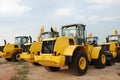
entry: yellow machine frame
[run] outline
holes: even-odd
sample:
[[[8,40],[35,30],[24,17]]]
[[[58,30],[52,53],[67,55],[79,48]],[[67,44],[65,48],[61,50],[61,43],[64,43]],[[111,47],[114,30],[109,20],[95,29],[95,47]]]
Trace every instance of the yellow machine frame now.
[[[43,49],[40,55],[35,55],[34,57],[36,62],[40,63],[41,65],[46,66],[45,68],[49,71],[57,71],[62,67],[66,65],[70,66],[70,71],[72,67],[73,72],[77,75],[82,75],[86,73],[88,65],[88,62],[96,62],[94,63],[96,68],[104,68],[106,63],[106,58],[105,54],[101,51],[101,47],[95,47],[91,45],[90,44],[85,42],[80,45],[77,45],[77,43],[74,37],[70,37],[71,35],[70,36],[60,37],[56,38],[52,38],[44,39],[42,43],[42,47]],[[67,25],[67,27],[72,26],[81,26],[83,27],[84,25],[79,24],[76,24],[72,25]],[[78,65],[75,64],[79,64],[79,68],[78,69]],[[50,46],[48,45],[52,44],[52,46]],[[51,48],[48,47],[53,47]],[[50,50],[53,49],[52,51]],[[77,57],[74,56],[79,56]],[[76,34],[78,34],[77,32]],[[83,46],[82,44],[84,44]],[[81,54],[78,54],[79,53]],[[76,61],[77,60],[79,61]]]

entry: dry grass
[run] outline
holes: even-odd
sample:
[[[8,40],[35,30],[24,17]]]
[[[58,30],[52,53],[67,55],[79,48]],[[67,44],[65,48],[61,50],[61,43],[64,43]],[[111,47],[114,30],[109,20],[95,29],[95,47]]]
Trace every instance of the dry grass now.
[[[28,80],[26,75],[28,74],[29,70],[28,71],[29,66],[28,63],[20,60],[16,65],[15,67],[16,73],[17,74],[10,79],[11,80]]]

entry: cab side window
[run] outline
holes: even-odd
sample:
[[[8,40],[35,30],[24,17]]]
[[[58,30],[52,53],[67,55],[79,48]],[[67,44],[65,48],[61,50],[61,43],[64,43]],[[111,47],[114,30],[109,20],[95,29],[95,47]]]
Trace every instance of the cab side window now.
[[[74,45],[74,43],[73,39],[69,39],[69,45]]]

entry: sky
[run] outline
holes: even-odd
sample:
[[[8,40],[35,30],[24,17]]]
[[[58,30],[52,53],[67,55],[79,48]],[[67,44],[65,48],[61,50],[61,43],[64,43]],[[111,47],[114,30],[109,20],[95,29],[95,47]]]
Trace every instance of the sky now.
[[[3,44],[4,41],[2,40],[6,39],[8,43],[14,43],[14,40],[15,36],[19,36],[26,35],[26,36],[31,35],[34,41],[36,41],[42,25],[46,26],[45,27],[45,31],[50,31],[51,26],[52,27],[56,27],[59,32],[61,32],[61,26],[69,24],[78,24],[78,23],[87,25],[86,26],[86,31],[88,35],[91,31],[93,34],[93,36],[97,36],[99,37],[99,41],[100,43],[105,42],[105,37],[108,35],[113,34],[114,27],[115,28],[117,28],[119,34],[120,30],[120,0],[0,0],[0,45]]]

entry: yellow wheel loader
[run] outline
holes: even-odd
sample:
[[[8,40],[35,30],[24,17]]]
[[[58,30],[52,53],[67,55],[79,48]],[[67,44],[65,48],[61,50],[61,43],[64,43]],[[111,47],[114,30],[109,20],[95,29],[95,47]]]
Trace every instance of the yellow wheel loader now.
[[[6,44],[5,45],[1,52],[0,51],[0,55],[3,59],[4,58],[8,61],[13,61],[17,62],[20,58],[20,53],[24,52],[22,51],[27,51],[27,50],[30,45],[28,46],[27,44],[27,46],[23,44],[30,42],[31,44],[32,41],[30,35],[29,37],[27,36],[19,36],[15,37],[15,44],[8,44],[10,43]]]
[[[78,75],[83,75],[87,72],[88,68],[88,63],[94,62],[95,67],[98,68],[104,68],[106,63],[106,58],[105,54],[101,51],[101,47],[95,47],[87,43],[85,39],[85,25],[81,24],[74,24],[70,25],[62,26],[62,37],[50,38],[44,39],[42,42],[42,46],[40,55],[35,55],[34,57],[36,62],[37,62],[44,66],[46,70],[54,72],[59,71],[61,67],[63,67],[67,65],[69,69],[73,74]]]
[[[86,43],[90,45],[88,46],[92,48],[94,45],[94,47],[101,46],[102,47],[102,51],[105,53],[106,57],[106,66],[110,66],[115,63],[113,62],[115,61],[113,61],[110,53],[104,49],[104,47],[110,44],[105,43],[101,45],[103,46],[99,45],[98,44],[98,37],[96,36],[93,37],[91,32],[87,38],[86,36],[86,41],[89,43]],[[91,47],[91,45],[92,45],[92,46]],[[93,64],[93,63],[92,62],[92,64]],[[108,65],[108,63],[109,63],[109,64]]]
[[[43,39],[47,38],[58,37],[59,35],[58,31],[57,33],[56,30],[51,28],[51,32],[44,32],[44,25],[41,29],[40,33],[38,37],[38,41],[37,42],[33,42],[31,45],[30,50],[29,48],[29,52],[23,52],[20,56],[20,58],[25,60],[26,61],[30,62],[34,65],[39,66],[40,64],[36,62],[35,63],[34,56],[35,55],[40,55],[41,49],[42,45],[41,47],[42,41]]]
[[[114,35],[108,35],[106,39],[106,43],[104,43],[102,44],[102,48],[106,53],[107,56],[111,56],[108,58],[107,59],[107,65],[111,66],[112,65],[114,61],[119,62],[120,62],[120,36],[117,31],[118,30],[114,29]]]

